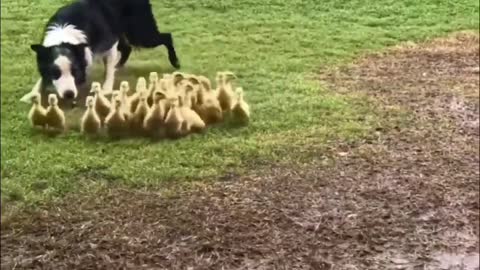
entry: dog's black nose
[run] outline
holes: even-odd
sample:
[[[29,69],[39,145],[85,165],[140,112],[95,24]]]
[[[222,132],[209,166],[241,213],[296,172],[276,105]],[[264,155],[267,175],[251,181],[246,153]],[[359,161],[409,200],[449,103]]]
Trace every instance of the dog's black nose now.
[[[76,96],[75,95],[74,91],[70,90],[68,90],[64,92],[64,98],[67,99],[72,99]]]

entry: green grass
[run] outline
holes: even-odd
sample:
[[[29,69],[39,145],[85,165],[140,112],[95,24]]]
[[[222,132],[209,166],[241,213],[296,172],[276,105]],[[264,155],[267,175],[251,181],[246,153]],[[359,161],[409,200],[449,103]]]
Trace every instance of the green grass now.
[[[109,182],[135,186],[156,185],[166,180],[204,179],[231,170],[238,170],[255,165],[258,160],[275,161],[295,161],[305,148],[316,147],[333,138],[354,139],[369,132],[378,119],[375,113],[367,103],[331,94],[312,79],[314,72],[320,68],[345,62],[362,52],[381,49],[405,40],[418,40],[462,29],[479,28],[479,4],[477,0],[428,0],[328,1],[306,0],[283,1],[279,0],[221,0],[152,1],[159,26],[162,31],[173,32],[183,71],[204,74],[212,78],[216,70],[227,69],[237,73],[253,111],[253,120],[247,128],[232,128],[227,125],[213,128],[205,135],[191,137],[174,142],[168,141],[153,144],[145,140],[133,139],[116,142],[91,142],[72,132],[64,137],[53,139],[32,132],[25,118],[29,106],[18,101],[23,94],[30,90],[37,78],[33,54],[28,45],[40,40],[44,23],[56,8],[67,0],[4,0],[1,7],[1,61],[2,119],[1,154],[2,198],[3,202],[19,202],[31,205],[56,198],[79,189],[93,189],[102,183]],[[137,76],[147,76],[150,71],[171,72],[164,47],[155,50],[135,52],[132,56],[127,69],[118,73],[118,80],[128,79],[132,84]],[[98,67],[95,78],[100,78],[102,67]]]

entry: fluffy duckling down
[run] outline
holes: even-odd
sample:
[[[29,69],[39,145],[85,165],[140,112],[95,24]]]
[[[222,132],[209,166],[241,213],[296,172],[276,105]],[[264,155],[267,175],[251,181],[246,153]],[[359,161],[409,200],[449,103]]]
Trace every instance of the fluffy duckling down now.
[[[144,93],[140,94],[139,101],[138,105],[133,113],[132,117],[131,122],[132,131],[139,134],[143,134],[144,132],[144,121],[148,113],[150,108],[147,101],[147,92],[142,92]]]
[[[176,71],[172,73],[171,78],[173,85],[173,86],[177,87],[178,86],[180,82],[184,80],[186,76],[184,73]]]
[[[147,101],[150,107],[153,103],[153,94],[155,90],[157,90],[159,81],[158,74],[157,72],[150,72],[149,77],[149,83],[147,91],[148,92]]]
[[[197,76],[197,77],[201,85],[201,88],[205,91],[210,92],[212,89],[211,83],[210,79],[202,75]]]
[[[143,124],[144,130],[154,138],[160,138],[164,137],[165,133],[165,126],[164,128],[166,111],[165,110],[165,94],[161,91],[155,91],[153,98],[153,105],[148,111],[145,117]]]
[[[223,121],[223,114],[221,106],[216,96],[215,92],[210,89],[204,87],[202,82],[202,86],[197,93],[197,104],[192,105],[192,109],[201,117],[205,124],[214,124]]]
[[[37,92],[32,94],[30,98],[32,105],[32,106],[29,112],[28,117],[32,127],[36,128],[37,127],[44,128],[46,124],[46,111],[41,104],[41,98],[40,94]]]
[[[161,79],[159,79],[158,87],[156,90],[161,90],[165,92],[170,89],[172,89],[174,88],[173,81],[173,75],[171,74],[166,74],[168,73],[164,74],[163,75]]]
[[[101,85],[99,82],[93,82],[91,86],[91,88],[90,92],[94,94],[94,107],[103,125],[106,116],[109,114],[111,105],[110,101],[105,97],[102,90]]]
[[[235,91],[235,92],[237,96],[236,100],[232,108],[232,113],[234,120],[244,123],[248,123],[250,118],[250,110],[249,106],[247,102],[245,102],[243,95],[243,88],[241,87],[237,87]]]
[[[52,131],[61,132],[65,131],[65,116],[63,111],[59,108],[58,103],[58,99],[56,95],[57,94],[49,94],[48,99],[49,106],[47,107],[46,114],[46,120],[47,128]]]
[[[153,94],[153,91],[155,91],[159,80],[158,73],[156,72],[150,72],[149,77],[149,82],[148,91]]]
[[[181,112],[180,113],[179,103],[179,99],[178,97],[176,98],[172,98],[169,100],[170,104],[170,109],[165,119],[165,122],[166,134],[169,138],[174,139],[178,138],[184,135],[185,133],[184,119]]]
[[[130,87],[128,81],[122,81],[120,85],[120,91],[119,89],[121,104],[121,109],[125,115],[125,117],[128,119],[130,117],[131,111],[131,103],[128,94]]]
[[[197,113],[193,110],[189,104],[191,100],[191,96],[193,93],[193,84],[186,84],[186,97],[182,100],[179,96],[179,108],[182,116],[185,122],[185,132],[189,132],[191,131],[195,132],[199,132],[203,131],[206,127],[205,123]]]
[[[83,134],[96,134],[104,125],[109,136],[126,135],[133,135],[138,131],[144,135],[149,133],[157,137],[164,137],[177,138],[192,132],[198,132],[206,129],[208,125],[223,121],[227,112],[235,120],[245,123],[249,121],[251,116],[250,108],[244,97],[243,88],[237,87],[233,92],[231,80],[237,79],[234,73],[226,71],[217,73],[217,89],[213,89],[210,80],[206,76],[177,72],[166,74],[159,80],[159,73],[151,72],[148,78],[148,85],[144,77],[138,78],[134,94],[130,96],[128,94],[130,87],[127,81],[121,82],[119,90],[112,91],[111,99],[106,97],[99,82],[93,82],[90,91],[95,95],[88,97],[85,104],[87,109],[77,124]],[[44,115],[43,123],[47,128],[65,131],[65,116],[59,107],[56,97],[49,96],[48,101],[49,105],[46,110],[32,98],[32,106],[28,115],[32,126],[42,126],[42,115]],[[148,93],[153,93],[151,107],[148,103]],[[130,134],[129,131],[135,131]]]
[[[122,110],[122,105],[121,98],[117,92],[116,95],[112,99],[112,106],[109,115],[105,118],[105,123],[107,134],[111,137],[115,137],[113,138],[124,136],[127,130],[127,121],[124,114]]]
[[[83,134],[92,135],[98,134],[101,128],[101,122],[100,118],[97,113],[94,106],[95,102],[94,97],[90,96],[89,95],[86,99],[86,110],[81,120],[81,131]]]
[[[231,110],[233,103],[234,94],[232,88],[231,81],[234,77],[235,78],[233,73],[229,72],[218,72],[216,77],[217,85],[217,98],[219,102],[223,112],[226,112]]]
[[[137,109],[136,108],[139,103],[139,99],[142,94],[144,94],[148,99],[149,93],[147,93],[148,90],[146,85],[146,81],[144,77],[139,77],[137,81],[136,86],[135,93],[129,97],[128,98],[130,105],[130,112],[134,113],[133,112]]]
[[[192,86],[192,87],[190,95],[190,99],[188,102],[187,106],[188,106],[191,108],[193,105],[198,103],[198,93],[200,90],[202,86],[201,85],[200,79],[196,76],[195,75],[191,75],[187,77],[188,81]]]

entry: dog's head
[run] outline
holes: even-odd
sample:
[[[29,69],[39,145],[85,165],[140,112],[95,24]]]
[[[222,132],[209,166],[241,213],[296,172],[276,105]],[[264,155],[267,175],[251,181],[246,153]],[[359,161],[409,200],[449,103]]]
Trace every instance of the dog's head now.
[[[53,86],[60,98],[65,99],[73,99],[77,97],[78,93],[77,87],[85,83],[86,81],[86,71],[88,64],[85,47],[88,45],[84,44],[74,45],[66,43],[61,43],[63,44],[48,47],[38,44],[31,45],[31,49],[36,52],[37,60],[37,66],[43,82],[45,86]]]

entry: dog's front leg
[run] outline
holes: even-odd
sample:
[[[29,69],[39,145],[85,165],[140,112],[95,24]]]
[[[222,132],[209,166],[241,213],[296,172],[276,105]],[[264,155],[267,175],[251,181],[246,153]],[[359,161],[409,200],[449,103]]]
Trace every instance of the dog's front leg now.
[[[38,93],[40,93],[42,84],[42,78],[38,79],[36,83],[30,92],[24,95],[20,100],[22,102],[26,103],[30,103],[31,101],[32,96]]]
[[[104,59],[105,71],[105,79],[103,87],[105,94],[110,94],[113,90],[114,81],[115,79],[116,65],[119,59],[118,58],[118,52],[117,48],[118,46],[118,42],[116,42],[110,49],[106,54]]]

